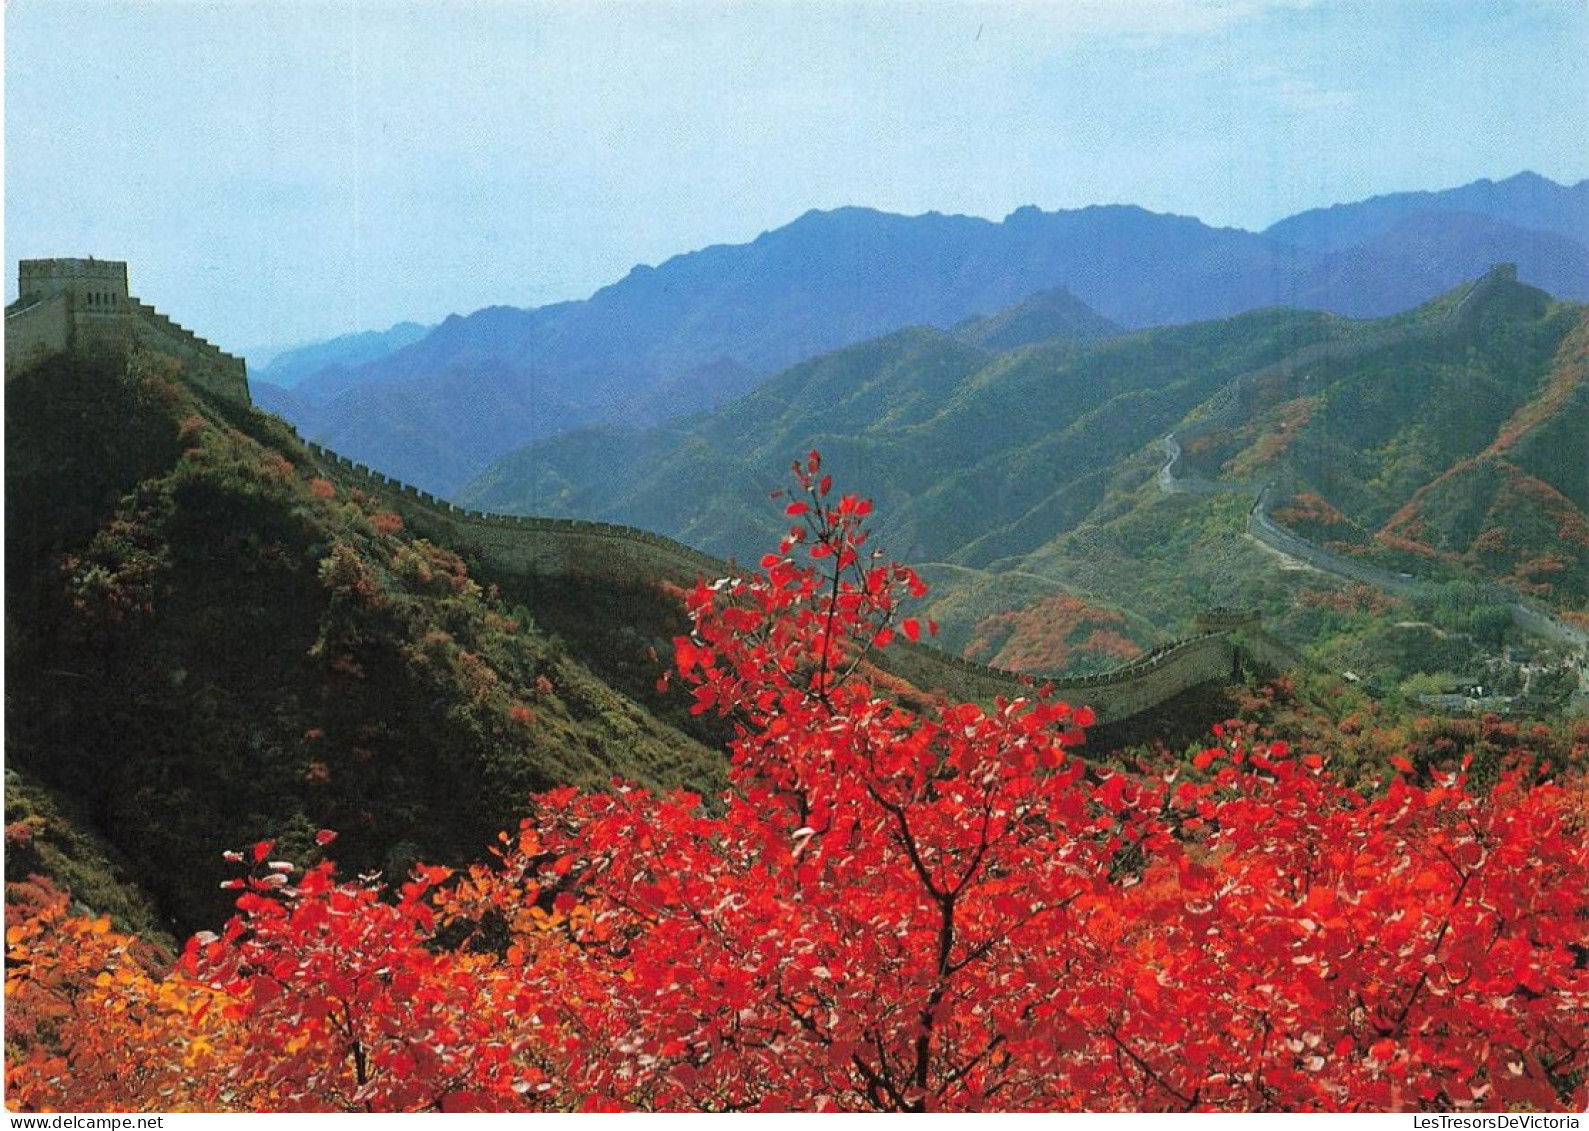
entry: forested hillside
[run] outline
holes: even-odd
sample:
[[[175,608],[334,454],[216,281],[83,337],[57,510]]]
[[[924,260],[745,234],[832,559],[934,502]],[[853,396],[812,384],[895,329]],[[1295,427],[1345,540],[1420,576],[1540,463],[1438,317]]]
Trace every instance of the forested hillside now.
[[[683,622],[676,600],[644,589],[614,594],[519,586],[508,601],[448,549],[416,538],[372,497],[322,476],[282,421],[196,392],[163,360],[61,354],[6,382],[7,710],[8,821],[18,828],[7,862],[20,872],[54,859],[63,840],[101,835],[99,888],[127,885],[153,895],[157,926],[188,929],[224,914],[219,851],[241,837],[273,836],[301,849],[321,826],[343,830],[344,858],[357,869],[402,872],[414,859],[474,860],[535,789],[622,776],[655,784],[709,788],[722,779],[721,737],[672,714],[694,737],[658,717],[653,672],[625,684],[648,705],[612,688],[579,654],[610,673],[647,646],[665,649]],[[541,620],[579,620],[604,600],[622,603],[630,635],[625,654],[599,626],[555,636]]]
[[[911,567],[871,554],[868,499],[840,490],[815,450],[794,465],[780,546],[737,583],[699,583],[685,597],[692,630],[676,642],[673,671],[700,715],[735,720],[726,788],[713,799],[625,782],[542,790],[490,859],[461,869],[416,861],[402,881],[338,870],[342,835],[321,827],[293,849],[271,838],[227,850],[235,915],[188,938],[176,963],[37,878],[7,886],[7,1103],[17,1109],[415,1111],[814,1110],[1578,1110],[1585,1099],[1585,903],[1589,882],[1581,743],[1558,761],[1564,732],[1492,724],[1363,735],[1364,716],[1341,718],[1294,750],[1282,734],[1310,722],[1289,679],[1249,692],[1249,720],[1215,727],[1211,744],[1104,769],[1074,757],[1095,716],[1038,691],[984,707],[937,697],[907,702],[858,659],[934,628],[904,611],[925,587]]]

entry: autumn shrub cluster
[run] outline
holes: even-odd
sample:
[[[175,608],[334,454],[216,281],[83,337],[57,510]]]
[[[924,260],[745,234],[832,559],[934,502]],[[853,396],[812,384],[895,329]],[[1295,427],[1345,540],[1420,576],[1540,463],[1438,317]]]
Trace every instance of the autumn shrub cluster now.
[[[1043,598],[1022,609],[999,612],[980,620],[965,653],[969,658],[1016,671],[1066,671],[1071,674],[1113,669],[1142,655],[1142,647],[1127,635],[1129,631],[1124,615],[1114,610],[1097,608],[1072,595],[1060,594]]]
[[[908,711],[864,679],[868,652],[933,630],[902,610],[924,587],[911,570],[873,558],[865,543],[866,500],[834,494],[815,454],[798,465],[788,535],[755,577],[700,585],[688,598],[694,631],[677,640],[674,675],[700,714],[722,713],[735,724],[729,791],[714,799],[628,787],[545,792],[488,863],[457,872],[422,866],[400,887],[275,858],[269,843],[235,854],[237,913],[219,932],[198,934],[167,972],[101,921],[72,918],[61,898],[38,901],[8,929],[7,1098],[16,1109],[105,1107],[371,1110],[752,1109],[971,1110],[1557,1110],[1589,1101],[1589,822],[1582,783],[1503,774],[1487,792],[1470,788],[1462,769],[1421,773],[1403,760],[1394,778],[1364,792],[1340,784],[1324,751],[1301,754],[1230,731],[1184,766],[1156,777],[1107,771],[1076,756],[1090,715],[1043,697]]]

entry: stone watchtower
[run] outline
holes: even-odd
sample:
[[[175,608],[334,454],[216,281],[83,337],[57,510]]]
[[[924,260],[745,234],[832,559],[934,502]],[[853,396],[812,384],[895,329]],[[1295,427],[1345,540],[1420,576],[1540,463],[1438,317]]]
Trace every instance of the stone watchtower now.
[[[22,260],[19,266],[19,307],[33,300],[64,296],[83,312],[125,310],[130,300],[126,262],[89,259]]]
[[[142,347],[180,362],[187,377],[212,392],[249,403],[245,363],[197,336],[129,293],[127,263],[93,258],[22,260],[19,265],[19,298],[5,310],[5,368],[7,378],[45,356],[78,347],[107,345],[119,348]]]

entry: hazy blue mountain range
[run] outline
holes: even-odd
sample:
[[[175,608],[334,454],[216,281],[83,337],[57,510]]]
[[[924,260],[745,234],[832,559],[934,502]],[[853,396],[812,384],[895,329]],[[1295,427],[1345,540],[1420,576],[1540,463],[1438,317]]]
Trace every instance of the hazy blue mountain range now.
[[[571,432],[503,457],[459,494],[460,502],[484,510],[588,517],[652,528],[719,555],[745,558],[765,548],[768,492],[783,485],[790,457],[819,447],[836,477],[875,498],[881,518],[879,536],[891,554],[912,562],[952,561],[977,568],[1033,548],[1079,521],[1105,496],[1115,464],[1158,438],[1234,379],[1350,329],[1353,324],[1327,314],[1268,308],[1227,319],[1132,333],[1086,347],[1060,341],[1003,351],[982,350],[934,328],[910,328],[801,363],[710,414],[641,431],[605,426]]]
[[[1407,192],[1374,197],[1362,202],[1306,211],[1280,221],[1264,231],[1265,235],[1289,244],[1325,251],[1343,250],[1382,236],[1403,219],[1431,213],[1467,213],[1497,220],[1516,227],[1554,233],[1582,242],[1589,233],[1589,194],[1583,182],[1568,189],[1536,174],[1525,172],[1498,182],[1486,179],[1443,192]]]
[[[425,336],[433,328],[416,322],[401,322],[384,331],[362,331],[296,347],[274,355],[268,362],[253,369],[253,379],[285,388],[300,387],[310,376],[318,379],[299,389],[301,394],[323,400],[344,390],[336,380],[336,374],[344,369],[382,358]]]
[[[295,422],[307,421],[344,392],[363,382],[359,367],[385,357],[424,337],[433,328],[414,322],[402,322],[384,331],[364,331],[292,348],[272,356],[266,364],[250,367],[250,385],[255,402],[264,408]]]
[[[1589,181],[1568,188],[1525,174],[1454,190],[1382,198],[1295,217],[1262,234],[1210,227],[1197,220],[1114,205],[1051,213],[1023,207],[1000,222],[936,214],[908,218],[855,207],[808,214],[745,245],[710,247],[634,271],[586,300],[529,310],[495,307],[448,319],[422,339],[374,360],[305,378],[298,391],[335,389],[330,398],[284,397],[257,384],[256,398],[296,422],[305,435],[417,485],[450,495],[494,460],[519,446],[596,422],[631,425],[663,421],[715,407],[801,360],[913,325],[950,330],[969,320],[1002,316],[1013,330],[984,329],[995,348],[1043,334],[1089,341],[1109,322],[1127,329],[1193,323],[1271,306],[1322,310],[1357,318],[1380,317],[1414,306],[1502,261],[1518,263],[1521,277],[1562,298],[1589,299]],[[1018,316],[1011,308],[1062,287],[1075,306],[1047,328],[1033,307]]]

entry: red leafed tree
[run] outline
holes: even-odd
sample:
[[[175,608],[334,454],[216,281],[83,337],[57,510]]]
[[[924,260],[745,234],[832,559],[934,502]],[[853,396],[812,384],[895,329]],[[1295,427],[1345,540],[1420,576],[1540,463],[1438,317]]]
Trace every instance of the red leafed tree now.
[[[544,796],[496,870],[478,869],[453,893],[448,914],[482,919],[509,913],[525,985],[539,984],[571,1040],[559,1087],[564,1102],[637,1107],[935,1109],[1380,1109],[1582,1105],[1589,999],[1589,858],[1582,788],[1504,782],[1485,798],[1469,795],[1460,777],[1421,786],[1401,776],[1372,800],[1334,783],[1320,755],[1294,761],[1281,745],[1251,748],[1234,734],[1183,773],[1147,780],[1086,765],[1069,754],[1089,716],[1041,699],[914,713],[875,693],[865,676],[869,652],[889,642],[905,596],[923,592],[913,572],[866,557],[863,500],[833,497],[816,455],[795,469],[800,489],[786,510],[798,522],[757,578],[701,586],[690,599],[695,632],[677,643],[677,667],[700,709],[729,712],[739,721],[730,792],[718,809],[637,790]]]
[[[1298,758],[1235,727],[1189,765],[1156,777],[1110,771],[1075,757],[1090,714],[1043,698],[909,709],[879,692],[871,662],[897,632],[932,632],[902,609],[925,589],[912,571],[869,555],[864,499],[834,494],[815,454],[797,465],[789,534],[756,575],[700,585],[689,598],[694,632],[676,642],[676,671],[698,709],[736,720],[729,791],[721,798],[565,789],[542,795],[493,863],[456,875],[424,869],[393,897],[371,881],[338,884],[325,864],[302,876],[257,848],[236,917],[222,935],[194,939],[179,977],[214,998],[235,1063],[216,1105],[371,1109],[1331,1110],[1581,1108],[1589,1099],[1589,810],[1582,782],[1534,784],[1515,772],[1481,795],[1460,774],[1421,780],[1405,762],[1386,787],[1364,795],[1336,783],[1321,753]]]

